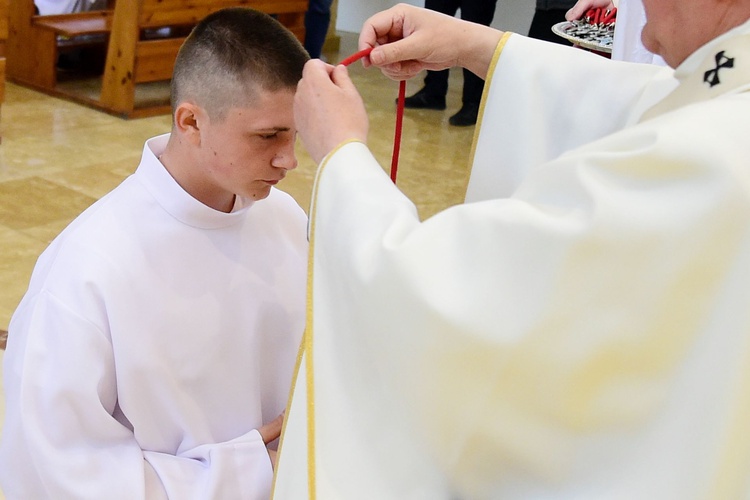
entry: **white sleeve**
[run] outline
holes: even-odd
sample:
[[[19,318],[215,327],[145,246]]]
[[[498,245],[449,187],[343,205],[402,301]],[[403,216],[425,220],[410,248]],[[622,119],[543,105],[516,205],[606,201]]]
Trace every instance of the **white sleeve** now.
[[[470,182],[465,201],[476,201],[510,196],[531,169],[555,158],[564,152],[606,136],[636,121],[642,112],[673,89],[676,83],[669,68],[613,61],[580,49],[554,44],[517,35],[506,35],[499,45],[491,66],[483,99],[474,148]]]
[[[227,498],[266,499],[270,493],[272,470],[267,451],[256,429],[229,442],[206,445],[174,454],[160,450],[142,450],[117,405],[117,372],[110,339],[93,324],[77,315],[56,297],[44,292],[24,302],[11,323],[8,348],[4,360],[4,380],[7,406],[0,457],[0,478],[3,490],[8,498],[100,499],[104,498],[129,500],[170,498],[185,499]]]

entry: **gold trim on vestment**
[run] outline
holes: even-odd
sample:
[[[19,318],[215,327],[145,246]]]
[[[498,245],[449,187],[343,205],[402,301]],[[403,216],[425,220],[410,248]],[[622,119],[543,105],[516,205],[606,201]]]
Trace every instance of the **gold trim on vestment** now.
[[[281,461],[281,453],[284,441],[284,437],[286,430],[290,408],[292,403],[293,396],[301,366],[301,364],[305,350],[305,336],[303,335],[299,347],[296,359],[294,371],[288,396],[286,408],[277,453],[277,461],[274,471],[271,492],[271,498],[273,498],[275,493],[276,481],[278,476],[276,472],[278,471]],[[309,278],[309,269],[308,271],[308,280]]]
[[[306,319],[305,330],[298,354],[292,383],[287,404],[287,409],[291,408],[293,396],[301,366],[302,360],[305,359],[306,389],[307,439],[308,473],[308,500],[315,500],[317,491],[316,482],[315,433],[314,365],[313,346],[313,279],[316,220],[315,216],[320,177],[330,158],[342,148],[348,144],[361,141],[354,139],[350,139],[341,143],[326,156],[320,165],[316,174],[311,197],[311,203],[309,212],[307,290]],[[277,471],[281,462],[281,453],[288,415],[285,416],[277,459]],[[271,498],[274,496],[277,474],[275,473],[272,487]]]
[[[477,122],[474,132],[469,158],[469,165],[467,177],[467,185],[473,168],[475,155],[482,123],[488,95],[492,77],[494,73],[501,54],[509,38],[514,33],[506,31],[502,36],[497,45],[489,66],[481,99]]]

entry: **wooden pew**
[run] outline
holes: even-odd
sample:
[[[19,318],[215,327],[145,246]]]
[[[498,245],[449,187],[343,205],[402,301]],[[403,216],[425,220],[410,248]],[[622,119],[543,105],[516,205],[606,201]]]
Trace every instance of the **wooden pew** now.
[[[135,84],[170,79],[177,51],[183,41],[183,37],[148,40],[139,35],[145,29],[156,29],[167,26],[177,27],[193,25],[214,11],[231,6],[246,6],[274,15],[302,41],[304,37],[304,14],[307,8],[308,0],[117,0],[102,85],[101,102],[108,111],[128,117],[134,117],[169,112],[169,106],[140,109],[134,108]]]
[[[34,14],[33,0],[18,0],[10,19],[10,37],[8,51],[8,75],[13,81],[126,118],[132,118],[168,113],[170,109],[168,103],[137,106],[135,94],[137,84],[170,80],[176,54],[190,28],[209,14],[223,8],[235,6],[251,7],[274,15],[300,39],[304,39],[304,14],[307,8],[307,0],[117,0],[113,10],[108,10],[52,16],[39,16]],[[93,98],[72,91],[58,82],[57,60],[62,46],[61,37],[71,44],[79,40],[83,43],[93,37],[108,43],[99,99]]]
[[[112,11],[98,11],[50,16],[36,16],[33,0],[16,0],[9,17],[10,29],[7,50],[7,73],[10,80],[53,94],[57,81],[57,60],[62,46],[58,37],[67,37],[71,40],[80,40],[82,36],[101,35],[105,37],[109,33],[111,26]]]

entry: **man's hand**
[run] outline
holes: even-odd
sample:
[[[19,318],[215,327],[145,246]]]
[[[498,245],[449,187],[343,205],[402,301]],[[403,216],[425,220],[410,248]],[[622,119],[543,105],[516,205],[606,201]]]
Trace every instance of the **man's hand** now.
[[[566,20],[571,21],[580,19],[588,10],[598,8],[613,9],[615,6],[611,0],[578,0],[576,4],[566,13]]]
[[[260,427],[258,430],[263,440],[266,445],[280,437],[281,431],[282,430],[285,412],[283,412],[272,421]]]
[[[272,421],[260,427],[258,430],[263,440],[266,445],[280,437],[283,425],[285,413],[283,412]],[[275,471],[277,458],[277,451],[267,448],[267,451],[273,468]]]
[[[340,65],[336,67],[330,66],[319,60],[311,60],[306,63],[303,72],[303,76],[298,85],[294,101],[294,113],[296,126],[303,144],[314,161],[318,163],[337,146],[347,140],[357,140],[366,143],[369,126],[368,119],[362,98],[349,77],[346,67]]]
[[[430,10],[404,4],[400,4],[392,8],[374,15],[365,22],[360,33],[359,50],[374,47],[368,58],[364,59],[364,66],[374,65],[380,68],[386,76],[396,80],[410,79],[424,69],[437,70],[458,66],[468,69],[482,78],[486,77],[488,68],[496,47],[503,33],[490,27],[468,22]]]

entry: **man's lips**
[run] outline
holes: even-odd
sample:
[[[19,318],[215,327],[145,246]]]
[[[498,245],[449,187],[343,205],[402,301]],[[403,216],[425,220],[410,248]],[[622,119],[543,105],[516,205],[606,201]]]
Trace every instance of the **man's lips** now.
[[[264,182],[271,185],[275,185],[279,182],[284,179],[285,176],[282,176],[282,177],[274,179],[266,179],[262,181]]]

